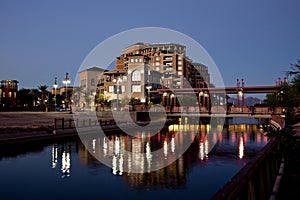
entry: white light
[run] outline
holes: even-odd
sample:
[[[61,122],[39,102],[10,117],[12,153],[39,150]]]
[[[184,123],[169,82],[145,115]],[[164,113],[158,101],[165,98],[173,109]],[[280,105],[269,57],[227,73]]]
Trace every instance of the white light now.
[[[165,159],[167,159],[168,148],[167,141],[164,141],[164,146],[163,144],[164,152]]]
[[[241,160],[244,156],[244,145],[243,138],[244,137],[240,136],[239,145],[239,157]]]
[[[174,153],[175,151],[175,139],[173,137],[171,140],[171,152]]]

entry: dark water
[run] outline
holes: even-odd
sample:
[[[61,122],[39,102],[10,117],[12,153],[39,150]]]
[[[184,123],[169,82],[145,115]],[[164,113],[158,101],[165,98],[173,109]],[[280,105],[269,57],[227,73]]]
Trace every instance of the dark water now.
[[[116,144],[119,152],[130,146],[141,144],[133,138],[123,135],[117,134],[109,136],[109,141],[102,138],[94,138],[87,142],[92,146],[93,152],[89,153],[80,140],[59,142],[52,144],[41,144],[19,145],[0,147],[0,199],[126,199],[165,199],[169,198],[176,199],[208,199],[234,175],[240,169],[269,141],[257,127],[257,125],[229,125],[222,130],[214,129],[207,125],[183,127],[176,125],[171,126],[140,145],[150,155],[153,148],[164,148],[164,156],[171,157],[174,149],[179,148],[183,134],[189,134],[192,143],[186,152],[178,159],[170,165],[157,171],[142,173],[133,173],[129,170],[138,162],[151,165],[147,156],[138,158],[119,157],[116,153]],[[98,152],[112,159],[112,167],[105,166],[92,156]],[[168,147],[164,146],[166,142],[171,143]]]

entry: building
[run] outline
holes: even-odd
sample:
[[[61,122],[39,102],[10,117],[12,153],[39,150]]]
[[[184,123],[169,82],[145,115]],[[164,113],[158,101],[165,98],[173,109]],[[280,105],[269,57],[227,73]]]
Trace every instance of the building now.
[[[154,90],[164,88],[177,88],[177,89],[189,87],[207,87],[210,80],[208,69],[204,64],[194,63],[186,55],[186,47],[179,44],[159,44],[137,43],[124,49],[122,54],[116,58],[116,70],[105,70],[95,67],[81,71],[80,74],[80,86],[86,93],[86,95],[94,95],[94,92],[104,94],[104,98],[109,101],[118,101],[124,99],[130,99],[134,98],[144,102],[150,103],[155,94],[150,94],[150,90]],[[97,79],[97,87],[95,84]]]
[[[16,80],[1,80],[0,95],[0,107],[6,108],[9,107],[16,107],[17,105],[17,101],[18,83],[20,83]]]
[[[101,76],[104,71],[104,69],[97,67],[91,67],[93,68],[86,69],[79,72],[80,80],[80,87],[85,91],[86,95],[89,95],[95,93],[97,88],[98,81],[101,77]]]

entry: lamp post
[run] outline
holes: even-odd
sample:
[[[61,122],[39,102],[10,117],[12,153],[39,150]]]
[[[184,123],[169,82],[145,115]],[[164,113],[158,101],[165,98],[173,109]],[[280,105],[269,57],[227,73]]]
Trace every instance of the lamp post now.
[[[68,76],[68,73],[66,73],[66,76],[64,80],[63,79],[63,84],[65,84],[66,86],[66,105],[65,103],[66,107],[66,111],[68,107],[67,91],[67,86],[69,83],[70,85],[70,80]]]
[[[118,112],[119,110],[119,96],[120,90],[119,92],[120,82],[122,82],[122,81],[119,76],[118,78],[113,80],[113,82],[116,82],[117,84],[116,93],[117,91],[117,101],[116,108]]]
[[[55,99],[54,110],[54,112],[57,105],[56,94],[56,90],[58,86],[57,83],[57,77],[55,77],[55,81],[53,86],[55,90]]]

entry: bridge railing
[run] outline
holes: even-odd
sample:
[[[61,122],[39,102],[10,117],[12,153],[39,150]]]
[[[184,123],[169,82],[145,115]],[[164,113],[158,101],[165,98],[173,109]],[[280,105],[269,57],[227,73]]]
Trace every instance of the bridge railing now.
[[[239,107],[230,107],[226,108],[225,106],[210,106],[212,107],[204,106],[167,106],[163,107],[152,107],[151,110],[153,112],[157,112],[178,113],[188,113],[193,114],[197,113],[204,114],[212,114],[210,113],[217,114],[228,114],[226,115],[235,114],[242,114],[257,115],[261,114],[276,115],[280,115],[284,113],[284,109],[280,107],[276,107],[273,109],[269,107]]]

